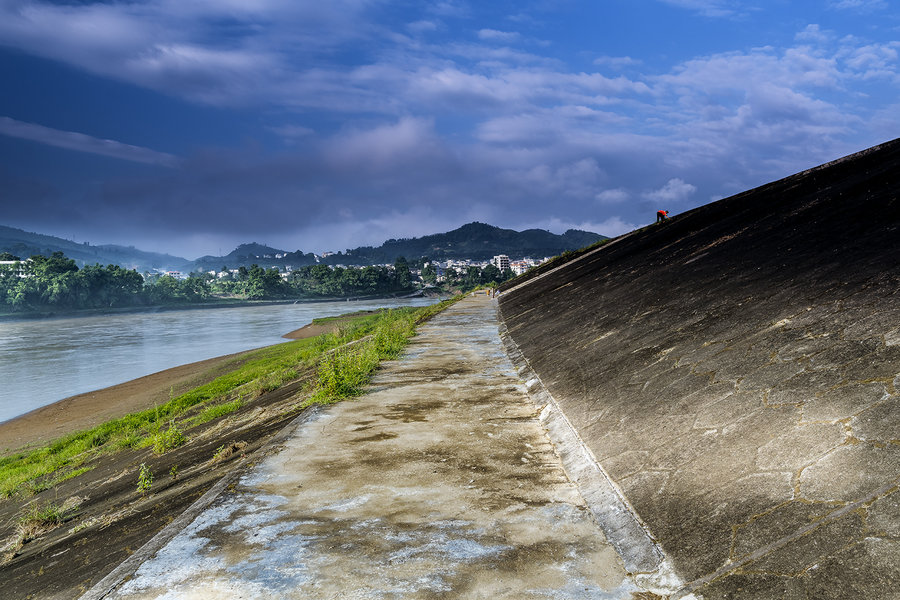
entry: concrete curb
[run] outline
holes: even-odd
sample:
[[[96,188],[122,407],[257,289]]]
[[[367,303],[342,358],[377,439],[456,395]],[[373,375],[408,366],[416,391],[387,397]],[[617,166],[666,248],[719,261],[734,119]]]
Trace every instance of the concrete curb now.
[[[500,337],[511,361],[525,384],[529,396],[540,411],[540,419],[570,479],[574,482],[607,538],[621,557],[627,570],[641,587],[656,594],[667,596],[684,589],[684,582],[676,573],[671,563],[620,490],[604,470],[526,359],[510,335],[504,322],[498,318]]]
[[[279,431],[267,442],[253,453],[236,464],[204,494],[175,519],[84,594],[79,597],[80,600],[101,600],[113,592],[136,572],[139,567],[150,558],[193,521],[200,513],[213,503],[226,488],[240,476],[248,465],[290,436],[298,426],[318,415],[320,411],[319,406],[313,405],[305,410],[297,417]]]

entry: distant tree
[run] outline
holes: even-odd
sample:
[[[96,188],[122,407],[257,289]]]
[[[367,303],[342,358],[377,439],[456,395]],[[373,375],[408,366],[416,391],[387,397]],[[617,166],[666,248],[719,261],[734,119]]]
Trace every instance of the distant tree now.
[[[394,275],[396,284],[399,289],[406,289],[412,286],[412,280],[408,262],[405,257],[401,256],[396,259],[394,266]]]
[[[465,287],[472,288],[476,287],[480,282],[480,277],[481,273],[479,268],[475,266],[468,266],[465,274],[463,282]]]
[[[0,261],[21,261],[20,257],[14,255],[8,252],[3,252],[1,253],[0,254]]]
[[[422,280],[427,284],[434,284],[437,279],[437,272],[436,268],[432,262],[423,267],[422,272]]]
[[[488,264],[481,270],[480,279],[481,284],[499,283],[501,279],[501,273],[498,267],[493,264]]]

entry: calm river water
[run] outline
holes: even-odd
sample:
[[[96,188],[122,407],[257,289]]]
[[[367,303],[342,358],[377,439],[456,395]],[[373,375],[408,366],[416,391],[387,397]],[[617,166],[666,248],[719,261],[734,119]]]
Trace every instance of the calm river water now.
[[[281,336],[311,322],[314,318],[382,307],[420,306],[432,303],[433,299],[417,299],[309,303],[251,307],[207,309],[24,321],[0,322],[0,423],[66,397],[110,386],[175,366],[286,341]]]

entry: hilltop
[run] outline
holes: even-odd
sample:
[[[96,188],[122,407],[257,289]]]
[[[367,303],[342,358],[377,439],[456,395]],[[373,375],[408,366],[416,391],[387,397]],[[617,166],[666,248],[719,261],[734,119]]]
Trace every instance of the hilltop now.
[[[347,256],[355,260],[364,260],[372,263],[391,262],[399,256],[415,259],[426,256],[434,260],[459,259],[486,260],[498,254],[506,254],[513,258],[553,256],[565,251],[577,249],[607,238],[599,234],[571,229],[560,235],[538,229],[530,229],[519,232],[509,229],[505,229],[478,222],[472,222],[449,232],[408,239],[390,239],[379,247],[360,247],[347,252]]]
[[[688,212],[614,240],[516,288],[514,281],[499,302],[508,337],[561,407],[587,447],[673,565],[682,585],[675,598],[691,592],[702,598],[895,598],[900,556],[900,492],[900,185],[900,140],[896,140]]]

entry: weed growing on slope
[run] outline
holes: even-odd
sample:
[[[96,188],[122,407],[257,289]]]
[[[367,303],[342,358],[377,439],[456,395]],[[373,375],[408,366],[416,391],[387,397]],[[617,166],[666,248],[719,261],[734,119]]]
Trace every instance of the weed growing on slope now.
[[[185,443],[187,440],[174,421],[172,420],[168,429],[164,431],[157,431],[152,440],[152,444],[153,450],[156,454],[160,455]]]
[[[153,481],[153,475],[150,469],[143,462],[140,466],[139,475],[137,485],[137,491],[143,495],[151,489]]]
[[[83,499],[76,496],[68,499],[61,505],[52,502],[42,506],[36,505],[29,509],[20,517],[17,528],[15,549],[20,548],[26,543],[52,530],[73,517],[77,512]]]

